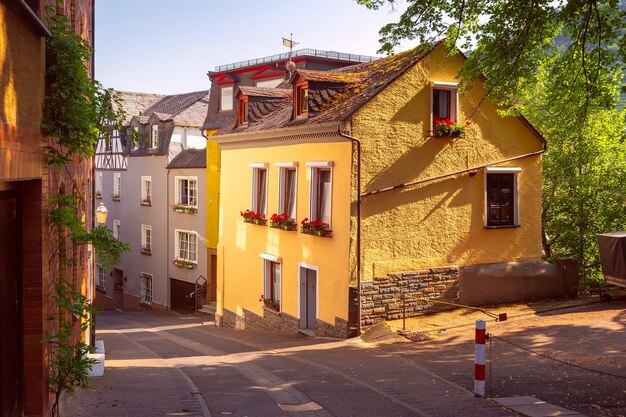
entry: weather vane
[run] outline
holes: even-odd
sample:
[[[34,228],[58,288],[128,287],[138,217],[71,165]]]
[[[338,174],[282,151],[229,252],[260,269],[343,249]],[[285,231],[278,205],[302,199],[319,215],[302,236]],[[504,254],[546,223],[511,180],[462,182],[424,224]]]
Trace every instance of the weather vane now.
[[[299,44],[299,42],[294,42],[293,39],[293,35],[294,34],[290,33],[290,37],[289,39],[282,37],[283,45],[289,48],[289,60],[291,60],[291,58],[293,47]]]

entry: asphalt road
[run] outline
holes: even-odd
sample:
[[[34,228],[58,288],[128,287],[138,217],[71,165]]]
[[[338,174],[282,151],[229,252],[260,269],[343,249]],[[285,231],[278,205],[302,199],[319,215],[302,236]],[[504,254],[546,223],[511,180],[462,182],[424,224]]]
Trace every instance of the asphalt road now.
[[[485,399],[476,398],[466,389],[425,368],[421,361],[407,360],[393,351],[354,341],[342,341],[258,332],[215,328],[206,316],[151,312],[137,313],[110,312],[98,317],[98,338],[105,340],[106,356],[106,376],[93,379],[93,390],[80,392],[68,405],[66,416],[102,417],[107,416],[302,416],[355,416],[501,417],[514,415]],[[471,370],[473,363],[471,359],[462,365]],[[401,342],[397,344],[408,348],[414,344]]]
[[[531,395],[553,404],[593,417],[626,417],[626,300],[598,303],[519,318],[500,323],[487,322],[487,331],[494,335],[488,343],[487,359],[492,361],[487,370],[487,395],[491,397],[502,397]],[[463,328],[424,335],[425,340],[409,344],[391,344],[383,347],[384,351],[411,362],[420,364],[435,373],[468,389],[472,387],[472,370],[465,365],[474,355],[472,328]]]

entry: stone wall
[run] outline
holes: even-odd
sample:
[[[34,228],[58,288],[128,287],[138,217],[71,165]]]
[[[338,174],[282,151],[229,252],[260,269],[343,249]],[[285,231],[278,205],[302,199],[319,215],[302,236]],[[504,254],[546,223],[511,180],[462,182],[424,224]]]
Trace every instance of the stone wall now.
[[[416,298],[424,298],[452,301],[457,299],[459,280],[459,268],[454,266],[415,271],[392,273],[383,277],[377,277],[372,281],[361,282],[361,324],[363,329],[382,321],[402,318],[405,310],[407,317],[412,317],[441,307]],[[403,295],[406,299],[403,305]]]
[[[280,332],[297,333],[299,326],[299,319],[283,312],[278,312],[268,308],[263,308],[263,317],[244,309],[241,317],[225,308],[223,316],[216,315],[216,323],[218,323],[218,327],[224,326],[239,329],[260,329]],[[334,325],[318,319],[316,323],[315,335],[323,337],[348,338],[348,321],[336,318]]]

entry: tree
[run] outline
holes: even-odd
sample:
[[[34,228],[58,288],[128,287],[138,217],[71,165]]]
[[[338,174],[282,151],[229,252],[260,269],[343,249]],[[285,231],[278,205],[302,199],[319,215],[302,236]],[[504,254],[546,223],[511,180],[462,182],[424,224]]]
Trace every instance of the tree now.
[[[559,50],[564,62],[569,63],[580,62],[576,69],[565,65],[562,72],[557,75],[565,82],[583,84],[585,95],[581,105],[585,107],[591,98],[602,99],[607,107],[611,103],[613,89],[602,81],[601,70],[614,70],[619,68],[626,54],[626,16],[620,0],[408,0],[408,6],[397,23],[390,23],[381,29],[381,52],[391,53],[402,39],[416,39],[421,43],[430,43],[443,38],[453,53],[458,48],[472,51],[460,74],[461,88],[471,88],[471,84],[482,75],[486,76],[485,85],[491,99],[502,104],[515,105],[511,98],[520,96],[527,81],[537,79],[537,69],[545,58]],[[386,4],[394,5],[398,0],[356,0],[371,9],[377,9]]]
[[[563,70],[564,58],[556,53],[544,62],[537,72],[537,84],[526,88],[525,93],[520,98],[520,109],[534,126],[538,128],[550,142],[543,160],[542,246],[547,260],[554,260],[561,256],[574,256],[580,263],[583,287],[601,279],[597,234],[626,229],[626,185],[625,110],[617,110],[616,101],[619,91],[619,76],[606,74],[601,78],[604,84],[601,88],[613,91],[613,105],[606,107],[603,99],[591,98],[585,108],[586,94],[584,85],[570,85],[564,94],[564,86],[554,74]],[[583,64],[580,60],[569,67],[576,70]],[[581,117],[584,110],[588,117]]]

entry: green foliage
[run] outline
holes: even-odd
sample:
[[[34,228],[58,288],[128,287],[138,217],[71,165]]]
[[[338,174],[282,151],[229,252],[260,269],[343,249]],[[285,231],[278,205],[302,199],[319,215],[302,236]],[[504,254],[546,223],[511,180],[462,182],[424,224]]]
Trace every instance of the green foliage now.
[[[89,44],[70,29],[65,16],[56,16],[52,11],[49,26],[52,37],[46,41],[46,94],[43,111],[42,130],[52,142],[48,149],[48,163],[64,170],[67,175],[77,185],[67,164],[73,161],[84,161],[93,155],[98,138],[102,132],[109,135],[111,129],[119,126],[124,117],[118,98],[112,95],[112,90],[104,90],[100,84],[90,78],[87,65],[93,51]],[[69,238],[75,246],[92,243],[103,266],[109,269],[118,262],[122,253],[130,250],[127,245],[114,238],[111,231],[105,227],[99,227],[89,230],[79,219],[79,207],[84,206],[84,197],[59,193],[51,196],[49,215],[50,227],[54,229],[59,245],[59,276],[54,286],[56,304],[64,313],[60,315],[56,330],[48,335],[46,339],[50,346],[49,377],[49,386],[56,399],[52,407],[52,416],[59,415],[59,398],[64,391],[72,396],[76,388],[88,387],[89,370],[95,361],[86,357],[91,347],[82,342],[81,337],[93,324],[94,309],[88,304],[88,299],[64,279],[64,269],[77,263],[75,259],[66,259],[64,249],[65,238]]]
[[[620,67],[619,59],[626,57],[626,15],[619,0],[605,0],[591,1],[569,0],[556,1],[548,0],[407,0],[408,5],[398,22],[389,24],[381,29],[381,52],[391,53],[402,39],[416,39],[421,43],[432,42],[443,38],[454,53],[457,46],[463,50],[472,51],[460,74],[462,88],[469,88],[481,74],[486,76],[485,85],[492,99],[501,103],[512,104],[511,97],[519,97],[528,82],[537,79],[536,70],[547,55],[560,51],[565,65],[558,75],[563,81],[579,79],[585,86],[585,99],[592,97],[601,97],[606,100],[611,100],[611,89],[606,89],[599,72],[602,68],[612,70]],[[396,0],[357,0],[357,3],[376,9],[386,4],[394,5]],[[576,71],[567,69],[568,65],[577,62],[581,64]]]
[[[57,400],[53,406],[52,412],[54,416],[59,415],[59,397],[62,392],[66,392],[70,396],[74,394],[76,388],[85,388],[89,386],[89,371],[96,360],[86,357],[91,348],[81,340],[81,334],[87,330],[89,326],[93,324],[92,318],[95,311],[88,303],[86,297],[74,290],[73,286],[65,280],[55,284],[55,298],[57,305],[71,317],[71,321],[59,320],[57,331],[48,335],[46,341],[52,346],[49,364],[49,390],[56,395]]]
[[[587,102],[584,83],[564,84],[554,73],[562,70],[563,56],[555,55],[538,69],[538,84],[528,88],[521,98],[523,112],[548,140],[549,146],[543,160],[544,173],[543,188],[543,248],[547,259],[553,260],[561,256],[573,256],[579,260],[584,284],[588,284],[601,278],[597,240],[597,234],[626,229],[626,150],[625,146],[626,112],[617,110],[616,103],[619,91],[620,79],[615,74],[605,71],[601,72],[603,88],[613,93],[613,98],[608,104],[604,97],[596,96]],[[580,70],[581,61],[569,67],[575,71]]]
[[[61,228],[68,231],[68,236],[76,246],[91,243],[94,247],[98,258],[105,269],[110,269],[117,263],[119,263],[122,253],[130,251],[130,247],[114,237],[111,230],[105,226],[96,227],[90,230],[86,230],[83,224],[77,216],[78,196],[56,194],[51,197],[49,216],[50,225],[56,227]]]
[[[111,103],[117,101],[110,90],[103,89],[99,83],[90,78],[87,64],[93,51],[88,42],[74,33],[68,25],[66,16],[52,16],[49,27],[52,37],[46,41],[46,95],[44,103],[42,129],[46,136],[53,139],[55,145],[48,147],[49,163],[60,167],[76,156],[82,159],[92,156],[95,150],[95,145],[105,122],[122,120],[121,110],[115,111]]]

